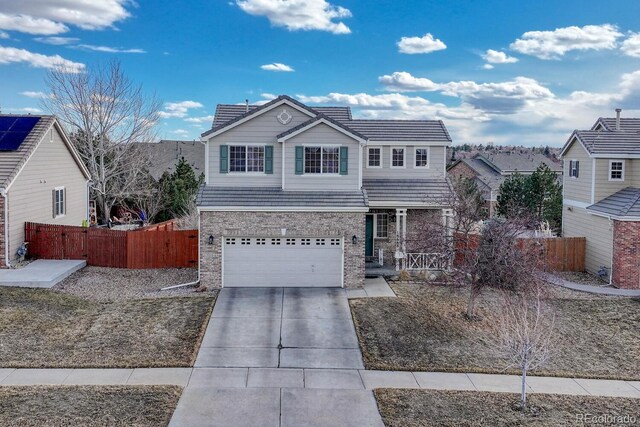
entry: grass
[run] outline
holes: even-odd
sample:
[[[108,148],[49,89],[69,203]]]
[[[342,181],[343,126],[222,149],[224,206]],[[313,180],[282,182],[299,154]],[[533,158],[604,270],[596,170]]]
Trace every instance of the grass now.
[[[586,413],[596,417],[606,416],[627,417],[628,421],[614,424],[638,425],[640,419],[639,400],[630,398],[614,398],[606,397],[533,394],[528,396],[528,409],[524,411],[514,409],[520,397],[516,394],[481,392],[389,389],[379,389],[374,392],[378,403],[379,409],[386,426],[390,427],[467,426],[567,426],[592,424],[593,418],[583,424],[579,417]],[[613,424],[601,422],[597,424]]]
[[[109,303],[92,302],[77,297],[49,291],[17,288],[0,288],[0,367],[27,367],[31,368],[58,367],[110,368],[192,366],[216,298],[174,298],[135,300]]]
[[[158,426],[167,426],[177,404],[182,388],[175,386],[32,386],[24,387],[0,387],[0,425],[8,427],[21,426]]]
[[[399,298],[378,298],[358,299],[350,301],[357,332],[367,369],[457,372],[518,373],[514,371],[505,371],[506,364],[493,347],[490,337],[499,305],[497,295],[488,291],[478,303],[477,312],[481,317],[481,321],[469,322],[464,316],[467,302],[468,290],[428,285],[393,284],[393,288]],[[544,368],[532,373],[538,375],[620,379],[640,379],[638,365],[640,358],[640,300],[597,296],[554,287],[549,303],[555,312],[555,330],[559,337],[555,344],[550,361]]]

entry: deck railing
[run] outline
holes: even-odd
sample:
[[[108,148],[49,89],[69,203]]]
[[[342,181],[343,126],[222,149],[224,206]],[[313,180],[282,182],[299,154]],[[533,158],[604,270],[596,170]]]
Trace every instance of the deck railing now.
[[[432,270],[448,270],[450,263],[450,258],[447,254],[437,253],[405,253],[404,262],[404,268],[411,271]]]

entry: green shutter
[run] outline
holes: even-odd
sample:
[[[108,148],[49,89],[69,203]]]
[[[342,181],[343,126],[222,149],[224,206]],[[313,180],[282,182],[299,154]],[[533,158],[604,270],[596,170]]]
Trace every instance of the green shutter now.
[[[348,175],[348,147],[340,147],[340,175]]]
[[[266,174],[273,174],[273,146],[265,146],[265,163],[264,170]]]
[[[295,174],[298,175],[302,175],[304,171],[304,147],[302,146],[296,146],[295,149]]]
[[[228,146],[226,145],[220,145],[220,174],[224,174],[228,173]]]

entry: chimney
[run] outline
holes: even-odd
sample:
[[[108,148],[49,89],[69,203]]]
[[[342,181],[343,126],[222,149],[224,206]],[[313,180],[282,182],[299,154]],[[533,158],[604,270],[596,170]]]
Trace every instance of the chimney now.
[[[621,108],[617,108],[615,109],[616,113],[616,131],[620,131],[621,130],[620,119],[622,109]]]
[[[244,111],[248,112],[249,110],[249,101],[247,98],[245,101],[246,110]]]

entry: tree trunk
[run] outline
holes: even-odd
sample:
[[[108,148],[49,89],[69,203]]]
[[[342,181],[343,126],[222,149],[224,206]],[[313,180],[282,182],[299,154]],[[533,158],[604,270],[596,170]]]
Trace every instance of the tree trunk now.
[[[467,310],[467,317],[472,320],[475,315],[475,306],[478,294],[478,292],[472,287],[470,291],[470,293]]]
[[[526,403],[527,405],[526,398],[527,400],[526,391],[526,387],[527,369],[523,367],[522,372],[522,376],[521,393],[521,397],[522,409],[526,408]]]

